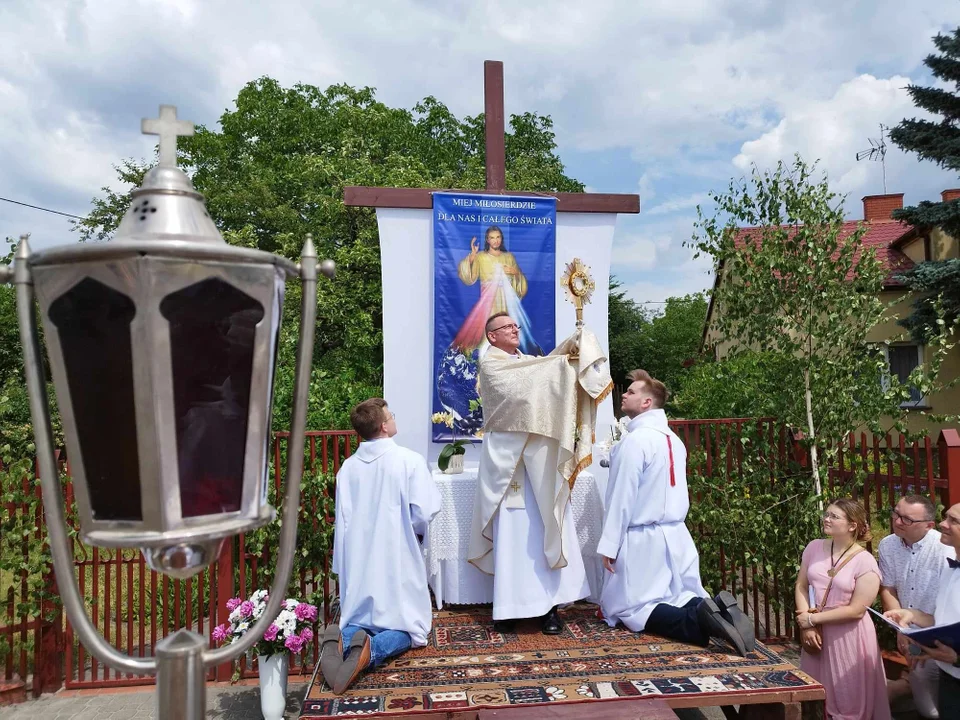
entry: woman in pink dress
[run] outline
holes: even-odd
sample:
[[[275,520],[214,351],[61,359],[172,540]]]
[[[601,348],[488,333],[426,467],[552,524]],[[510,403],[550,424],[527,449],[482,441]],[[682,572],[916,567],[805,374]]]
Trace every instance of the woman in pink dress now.
[[[795,590],[798,623],[803,647],[800,668],[826,687],[826,713],[831,720],[890,720],[883,666],[874,626],[866,610],[878,596],[881,578],[877,561],[859,543],[870,538],[863,506],[851,499],[842,497],[828,506],[823,517],[823,529],[827,539],[816,539],[805,548]]]

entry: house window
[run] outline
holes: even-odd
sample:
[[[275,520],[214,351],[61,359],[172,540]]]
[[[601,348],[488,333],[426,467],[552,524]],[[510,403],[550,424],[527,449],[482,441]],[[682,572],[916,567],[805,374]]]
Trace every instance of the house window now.
[[[923,346],[910,344],[884,346],[884,353],[886,357],[890,374],[898,378],[901,384],[905,384],[913,370],[923,363]],[[921,404],[924,399],[919,390],[911,386],[910,391],[910,400],[903,404],[907,406]]]

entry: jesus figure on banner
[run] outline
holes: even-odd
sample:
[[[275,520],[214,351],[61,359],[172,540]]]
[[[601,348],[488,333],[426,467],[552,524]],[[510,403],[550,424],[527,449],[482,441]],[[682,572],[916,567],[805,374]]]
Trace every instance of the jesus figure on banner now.
[[[484,250],[480,250],[475,237],[471,239],[471,252],[458,265],[458,276],[465,285],[472,285],[480,280],[480,298],[464,321],[452,344],[468,356],[486,341],[484,327],[490,317],[498,313],[507,313],[520,322],[520,351],[532,355],[542,355],[543,351],[533,338],[529,320],[520,302],[527,292],[527,281],[513,254],[506,249],[501,229],[493,224],[485,232]]]

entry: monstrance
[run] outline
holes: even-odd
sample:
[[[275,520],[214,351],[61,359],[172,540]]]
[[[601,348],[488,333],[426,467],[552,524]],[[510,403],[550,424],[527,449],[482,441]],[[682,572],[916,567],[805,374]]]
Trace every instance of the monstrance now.
[[[560,284],[565,289],[567,299],[576,307],[576,326],[579,330],[583,325],[583,306],[590,302],[592,294],[596,287],[595,283],[590,273],[590,268],[578,258],[574,258],[571,262],[566,265]]]

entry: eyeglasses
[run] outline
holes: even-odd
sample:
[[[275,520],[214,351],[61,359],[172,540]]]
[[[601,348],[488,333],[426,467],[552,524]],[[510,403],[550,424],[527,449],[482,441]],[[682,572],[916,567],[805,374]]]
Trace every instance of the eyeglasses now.
[[[387,421],[391,420],[395,420],[396,416],[396,414],[392,411],[387,410],[387,412],[388,416],[389,416]]]
[[[519,325],[511,323],[512,324],[507,324],[491,330],[489,332],[493,333],[498,332],[505,329],[514,329],[518,331],[522,328]]]
[[[908,526],[918,523],[927,522],[931,522],[928,520],[918,520],[907,517],[901,514],[893,507],[891,507],[890,510],[891,517],[895,519],[899,519],[902,523]]]
[[[826,512],[821,516],[825,519],[829,519],[839,521],[846,519],[844,517],[835,513],[830,512]]]

